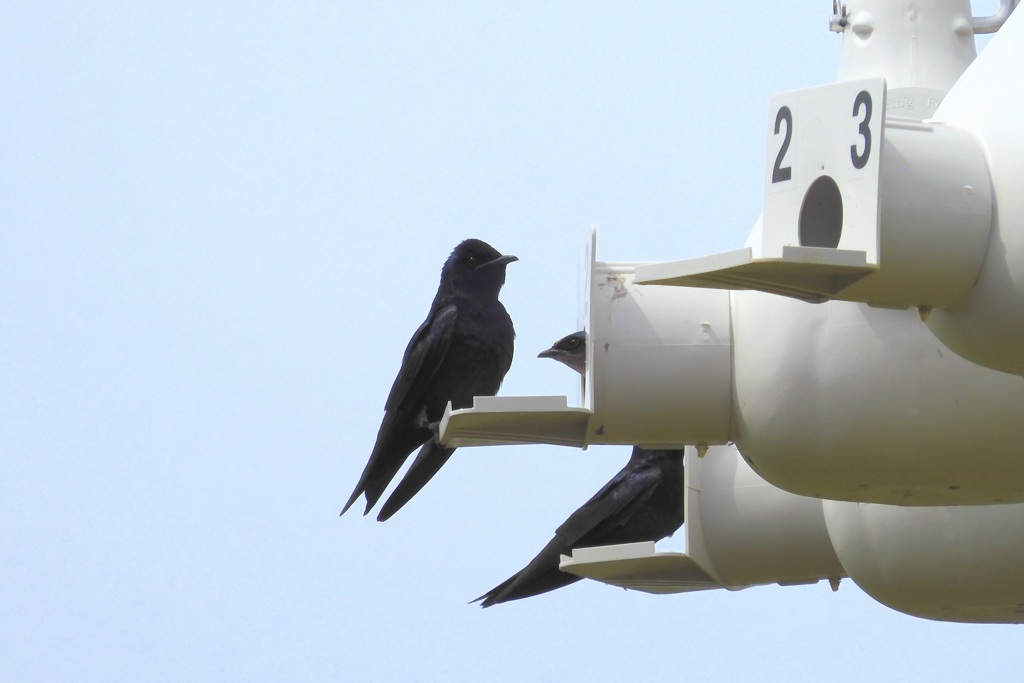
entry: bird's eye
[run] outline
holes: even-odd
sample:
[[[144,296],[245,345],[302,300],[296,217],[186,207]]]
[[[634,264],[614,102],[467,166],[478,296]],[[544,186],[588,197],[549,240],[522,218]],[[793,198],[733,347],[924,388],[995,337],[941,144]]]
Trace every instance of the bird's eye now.
[[[578,339],[571,339],[569,343],[570,349],[575,349],[579,346],[580,342]]]
[[[478,264],[479,260],[478,256],[473,255],[475,256],[470,256],[467,260],[467,264],[474,267]]]

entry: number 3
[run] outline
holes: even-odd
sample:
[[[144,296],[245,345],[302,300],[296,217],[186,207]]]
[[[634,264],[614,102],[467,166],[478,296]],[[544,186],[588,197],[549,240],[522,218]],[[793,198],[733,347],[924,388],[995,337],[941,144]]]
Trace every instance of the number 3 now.
[[[871,147],[871,131],[869,125],[872,112],[872,102],[870,94],[866,90],[862,90],[857,95],[854,103],[852,115],[857,117],[862,104],[864,107],[864,119],[859,123],[858,131],[864,140],[864,149],[862,154],[857,153],[856,145],[851,145],[850,149],[852,162],[855,169],[862,169],[866,165],[870,155]]]

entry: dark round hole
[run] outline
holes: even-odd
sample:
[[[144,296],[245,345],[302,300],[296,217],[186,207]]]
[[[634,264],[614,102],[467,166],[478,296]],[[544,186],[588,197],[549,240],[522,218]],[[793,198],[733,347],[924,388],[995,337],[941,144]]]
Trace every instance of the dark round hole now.
[[[812,183],[805,195],[799,216],[799,239],[801,246],[832,248],[836,248],[840,242],[843,220],[843,206],[841,193],[835,181],[830,176],[821,176]]]

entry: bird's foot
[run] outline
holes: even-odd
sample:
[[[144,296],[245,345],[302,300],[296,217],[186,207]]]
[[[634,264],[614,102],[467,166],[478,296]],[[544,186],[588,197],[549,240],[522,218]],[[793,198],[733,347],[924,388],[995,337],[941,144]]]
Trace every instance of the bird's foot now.
[[[436,446],[442,447],[439,431],[440,422],[436,421],[432,422],[427,418],[425,409],[420,412],[415,421],[415,426],[418,428],[429,429],[433,436],[433,440]]]
[[[426,427],[431,430],[433,436],[433,440],[435,444],[438,448],[443,448],[439,432],[439,428],[440,422],[439,421],[435,422],[427,423]]]

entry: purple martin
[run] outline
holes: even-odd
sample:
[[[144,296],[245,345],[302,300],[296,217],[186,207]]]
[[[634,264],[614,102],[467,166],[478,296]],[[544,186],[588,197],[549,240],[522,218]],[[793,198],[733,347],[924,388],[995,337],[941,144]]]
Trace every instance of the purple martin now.
[[[476,600],[484,607],[541,594],[579,581],[581,577],[559,570],[560,555],[569,554],[573,548],[589,547],[646,541],[657,541],[673,534],[683,524],[683,450],[651,450],[634,447],[629,462],[595,495],[565,521],[556,531],[554,537],[527,566]]]
[[[414,334],[405,351],[401,367],[385,405],[385,414],[369,459],[353,492],[342,510],[343,515],[361,494],[366,496],[366,515],[377,502],[413,450],[422,447],[406,475],[382,507],[377,519],[384,522],[419,491],[449,458],[455,449],[440,446],[437,426],[450,400],[454,409],[471,407],[474,396],[495,395],[512,362],[514,338],[513,323],[497,297],[505,281],[506,266],[518,258],[502,254],[480,239],[467,239],[456,247],[442,268],[439,287],[427,317]]]
[[[581,375],[585,373],[586,363],[586,332],[582,330],[566,336],[558,340],[548,349],[538,354],[538,358],[550,358],[558,361],[566,365]]]

